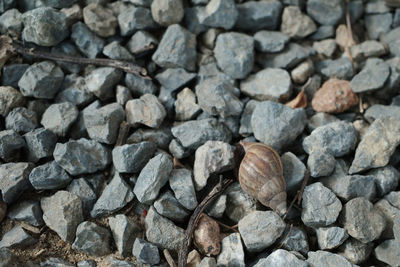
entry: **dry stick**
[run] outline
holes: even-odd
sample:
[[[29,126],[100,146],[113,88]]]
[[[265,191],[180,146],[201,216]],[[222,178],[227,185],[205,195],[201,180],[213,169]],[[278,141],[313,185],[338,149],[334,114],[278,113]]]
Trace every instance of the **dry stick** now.
[[[164,256],[166,259],[170,267],[176,267],[176,264],[171,255],[167,249],[164,249],[163,252]]]
[[[232,179],[226,179],[220,181],[202,201],[196,208],[191,216],[189,221],[188,226],[185,232],[185,236],[183,241],[179,252],[178,267],[185,267],[187,263],[187,258],[189,250],[190,244],[191,246],[193,232],[198,222],[199,217],[201,213],[205,210],[212,201],[222,194],[224,191],[233,181]]]
[[[217,224],[218,224],[222,227],[232,231],[234,232],[238,232],[237,227],[238,229],[238,225],[237,224],[233,226],[230,226],[223,223],[219,221],[214,219],[215,222],[216,220]]]

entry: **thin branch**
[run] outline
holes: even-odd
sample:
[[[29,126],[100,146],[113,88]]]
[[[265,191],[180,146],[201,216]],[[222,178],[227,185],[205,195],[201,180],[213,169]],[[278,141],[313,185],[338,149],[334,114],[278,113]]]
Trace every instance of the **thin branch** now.
[[[176,264],[171,255],[167,249],[164,249],[163,252],[164,256],[168,263],[170,267],[176,267]]]
[[[238,232],[237,227],[238,229],[238,225],[237,224],[233,226],[230,226],[223,223],[219,221],[214,219],[214,221],[216,221],[218,225],[219,225],[224,228],[234,232]]]

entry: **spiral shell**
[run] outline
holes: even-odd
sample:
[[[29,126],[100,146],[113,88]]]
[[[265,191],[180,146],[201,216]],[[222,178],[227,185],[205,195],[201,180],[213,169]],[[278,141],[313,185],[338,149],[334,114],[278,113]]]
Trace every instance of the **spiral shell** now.
[[[240,141],[240,145],[244,148],[245,154],[240,164],[238,177],[241,187],[246,193],[260,201],[263,205],[271,208],[280,215],[287,213],[286,192],[286,186],[284,178],[282,164],[278,153],[273,149],[265,144]]]

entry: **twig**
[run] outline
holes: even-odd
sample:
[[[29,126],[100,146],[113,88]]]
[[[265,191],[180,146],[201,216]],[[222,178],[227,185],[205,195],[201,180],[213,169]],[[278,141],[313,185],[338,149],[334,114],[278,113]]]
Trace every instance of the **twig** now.
[[[164,249],[163,252],[164,256],[168,263],[170,267],[176,267],[176,264],[171,255],[167,249]]]
[[[283,217],[283,219],[284,221],[292,208],[297,199],[298,195],[297,194],[299,194],[300,190],[298,190],[296,196],[294,197],[289,206],[286,213]]]
[[[120,125],[119,131],[117,139],[115,146],[115,147],[120,146],[126,143],[127,138],[129,133],[130,127],[129,123],[125,121],[123,121]]]
[[[291,223],[290,228],[288,232],[285,237],[280,244],[277,249],[283,248],[282,247],[284,243],[290,235],[293,227],[293,223],[292,225]]]
[[[224,228],[225,228],[234,232],[238,232],[237,227],[238,229],[238,225],[237,224],[233,226],[230,226],[223,223],[219,221],[214,219],[218,224]]]
[[[191,216],[189,221],[188,226],[185,232],[185,237],[182,243],[181,248],[179,251],[178,267],[185,267],[187,262],[188,251],[192,241],[193,232],[198,222],[199,216],[208,206],[215,199],[223,193],[224,191],[233,181],[232,179],[224,179],[219,182],[202,201],[196,208]]]

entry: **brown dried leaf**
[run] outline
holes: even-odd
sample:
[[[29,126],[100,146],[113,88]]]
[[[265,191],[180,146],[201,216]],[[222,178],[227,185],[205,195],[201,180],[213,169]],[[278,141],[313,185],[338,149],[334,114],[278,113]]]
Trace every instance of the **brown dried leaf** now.
[[[318,112],[335,113],[339,113],[344,111],[348,109],[353,106],[358,104],[358,97],[351,89],[349,81],[332,78],[324,83],[320,89],[315,93],[311,103],[314,110]]]
[[[199,216],[199,220],[197,226],[194,231],[193,236],[194,244],[202,254],[207,256],[214,255],[218,255],[220,252],[220,244],[221,240],[220,229],[218,223],[214,220],[205,214],[203,213]]]
[[[294,109],[295,108],[306,108],[307,106],[307,97],[305,93],[304,88],[303,88],[296,97],[292,100],[286,103],[285,105]]]
[[[1,199],[0,202],[0,222],[2,221],[6,214],[7,210],[7,206]]]
[[[9,36],[5,35],[1,35],[0,38],[0,71],[7,61],[13,54],[12,40]]]

